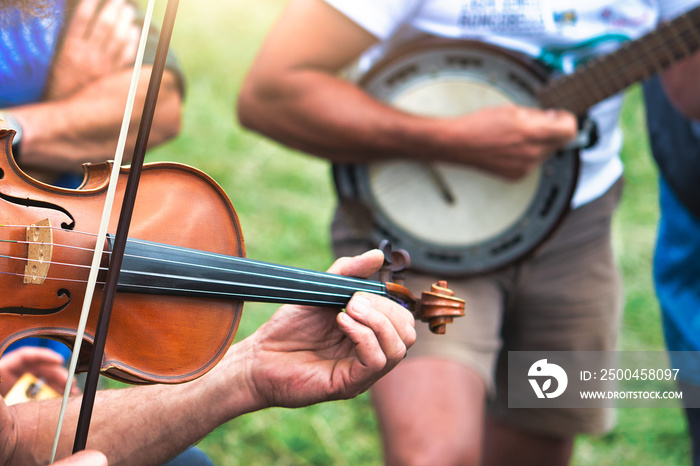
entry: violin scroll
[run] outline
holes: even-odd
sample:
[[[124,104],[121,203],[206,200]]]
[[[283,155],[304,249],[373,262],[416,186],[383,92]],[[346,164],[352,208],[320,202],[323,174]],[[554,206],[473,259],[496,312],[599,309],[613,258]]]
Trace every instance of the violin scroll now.
[[[445,334],[447,324],[452,323],[455,317],[464,316],[465,304],[464,300],[456,297],[454,292],[448,288],[446,281],[439,281],[431,285],[431,290],[423,292],[419,301],[404,286],[405,275],[411,263],[409,253],[404,250],[392,250],[390,242],[384,239],[378,248],[384,253],[385,262],[379,273],[380,281],[384,282],[391,296],[411,311],[415,318],[427,323],[431,331],[436,334]]]
[[[434,334],[446,334],[446,325],[453,322],[454,318],[464,316],[464,311],[465,305],[464,300],[455,297],[454,292],[447,287],[447,281],[439,281],[431,286],[431,291],[424,291],[422,294],[419,310],[417,318],[428,323],[430,329]]]

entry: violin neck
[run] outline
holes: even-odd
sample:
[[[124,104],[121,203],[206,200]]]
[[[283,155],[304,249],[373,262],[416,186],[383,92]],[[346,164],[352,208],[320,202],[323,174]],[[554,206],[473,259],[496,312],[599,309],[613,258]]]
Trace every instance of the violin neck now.
[[[127,244],[118,283],[118,292],[125,292],[230,299],[257,302],[267,302],[338,307],[344,307],[355,292],[361,291],[388,296],[384,283],[256,261],[245,258],[224,255],[146,241],[130,239]]]

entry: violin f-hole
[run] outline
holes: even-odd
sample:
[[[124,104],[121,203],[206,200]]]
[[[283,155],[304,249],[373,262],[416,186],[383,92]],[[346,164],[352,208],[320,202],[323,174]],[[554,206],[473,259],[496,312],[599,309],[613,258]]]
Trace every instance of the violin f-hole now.
[[[65,296],[67,298],[65,302],[53,308],[37,308],[21,306],[16,306],[0,308],[0,314],[14,314],[22,316],[26,315],[43,316],[55,314],[60,312],[66,308],[70,304],[72,299],[69,290],[62,288],[56,292],[59,299]]]
[[[69,222],[61,222],[61,228],[68,230],[73,230],[75,226],[75,220],[69,211],[58,205],[43,201],[27,198],[21,198],[8,195],[4,193],[0,192],[0,199],[2,199],[13,204],[29,207],[33,207],[49,209],[63,213],[69,218]]]

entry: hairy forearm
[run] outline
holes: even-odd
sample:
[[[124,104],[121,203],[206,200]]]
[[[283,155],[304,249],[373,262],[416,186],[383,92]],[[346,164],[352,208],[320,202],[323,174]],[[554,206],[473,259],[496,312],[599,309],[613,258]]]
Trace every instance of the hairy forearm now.
[[[268,83],[254,76],[246,81],[238,102],[238,115],[242,125],[297,149],[338,162],[362,162],[375,159],[400,157],[418,159],[450,158],[451,154],[445,151],[447,125],[433,119],[404,113],[373,99],[354,84],[321,72],[307,70],[292,73],[287,77]]]
[[[507,178],[517,179],[532,170],[543,160],[560,149],[576,135],[576,118],[567,112],[507,105],[487,108],[455,117],[426,117],[406,113],[375,100],[362,90],[329,74],[308,67],[277,74],[252,72],[242,92],[239,102],[239,113],[242,124],[295,148],[338,162],[361,162],[398,157],[411,160],[452,162],[477,167]]]
[[[99,391],[96,398],[87,447],[106,453],[110,465],[161,464],[196,442],[219,425],[242,414],[262,408],[251,396],[245,376],[245,361],[248,343],[241,342],[235,346],[215,368],[200,379],[181,385],[158,385]],[[4,461],[23,465],[44,464],[48,461],[57,423],[60,400],[52,400],[41,402],[31,402],[6,408],[13,422],[3,418],[0,427],[12,426],[12,432],[4,433],[2,439],[10,439],[0,455]],[[59,459],[69,455],[72,447],[80,406],[80,397],[73,397],[69,403],[57,455]]]
[[[114,158],[131,76],[130,69],[120,73],[95,81],[80,91],[65,99],[34,104],[13,108],[12,112],[23,126],[24,133],[22,143],[21,163],[24,168],[49,172],[80,172],[82,164],[88,162],[102,162]],[[171,73],[165,72],[163,79],[149,142],[150,147],[176,136],[180,128],[181,100],[176,79]],[[138,124],[150,76],[150,67],[143,70],[141,75],[125,153],[125,161],[130,160],[137,133]]]

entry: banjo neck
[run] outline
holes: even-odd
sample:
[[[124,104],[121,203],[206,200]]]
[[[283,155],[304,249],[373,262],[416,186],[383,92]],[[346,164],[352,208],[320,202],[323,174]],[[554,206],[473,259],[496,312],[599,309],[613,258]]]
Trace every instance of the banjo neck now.
[[[636,40],[627,43],[613,52],[590,61],[570,75],[565,75],[551,81],[539,91],[538,98],[541,105],[546,108],[562,108],[581,116],[593,105],[623,90],[632,84],[645,79],[688,57],[700,48],[700,6],[668,22],[661,24],[658,28]]]

